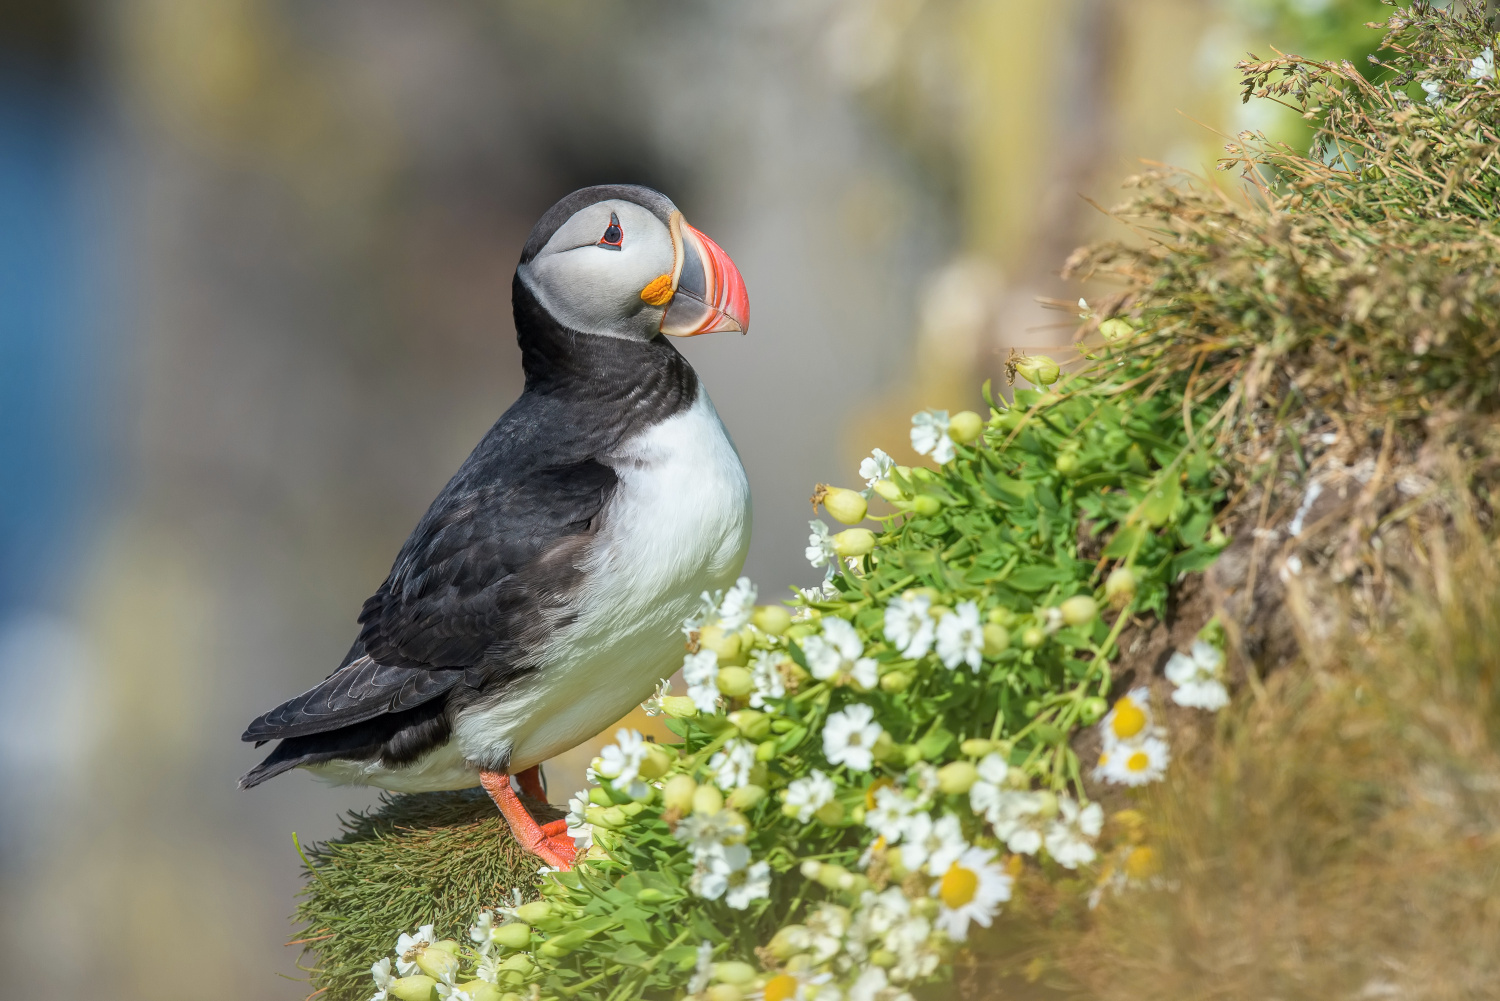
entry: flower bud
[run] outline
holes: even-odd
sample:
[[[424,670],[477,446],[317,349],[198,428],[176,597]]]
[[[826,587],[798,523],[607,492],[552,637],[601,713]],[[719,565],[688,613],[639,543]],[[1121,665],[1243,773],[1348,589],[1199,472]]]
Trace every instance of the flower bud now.
[[[1098,327],[1100,335],[1108,342],[1117,342],[1135,335],[1135,329],[1128,321],[1122,318],[1117,317],[1102,321]]]
[[[625,826],[628,822],[629,817],[619,805],[601,809],[597,821],[590,818],[592,822],[608,828],[616,828]],[[586,811],[586,816],[592,811]]]
[[[1023,357],[1015,362],[1015,371],[1034,386],[1047,386],[1057,381],[1060,371],[1058,364],[1047,355],[1032,355]]]
[[[886,949],[879,948],[872,951],[869,955],[869,960],[872,965],[888,969],[895,966],[899,959],[896,953]]]
[[[1021,645],[1027,649],[1035,649],[1041,646],[1045,642],[1046,636],[1045,632],[1040,627],[1033,625],[1024,629],[1021,634]]]
[[[800,924],[784,926],[775,933],[766,947],[773,957],[784,962],[792,956],[805,951],[811,947],[811,934],[805,926]]]
[[[855,491],[837,487],[819,487],[822,494],[821,502],[825,510],[839,522],[850,525],[856,524],[863,520],[867,512],[867,503],[864,497]]]
[[[1064,622],[1071,626],[1080,626],[1088,624],[1094,620],[1098,611],[1097,603],[1093,598],[1087,595],[1076,595],[1063,601],[1059,606]]]
[[[514,913],[518,919],[529,925],[535,926],[548,920],[554,915],[554,907],[550,902],[540,900],[527,903],[516,908]]]
[[[950,417],[948,432],[950,438],[961,444],[967,444],[978,438],[983,428],[983,420],[976,412],[964,410],[954,414]]]
[[[983,628],[983,655],[989,657],[995,657],[1004,652],[1010,646],[1010,637],[1009,632],[1004,626],[988,622]]]
[[[822,863],[814,880],[828,889],[839,889],[840,881],[851,874],[844,867],[831,863]]]
[[[665,810],[685,814],[691,811],[693,807],[694,795],[697,789],[697,783],[690,775],[680,774],[672,777],[663,785],[663,806]]]
[[[754,967],[747,963],[735,961],[716,962],[712,969],[713,978],[718,982],[745,985],[752,984],[757,975]]]
[[[529,946],[531,937],[531,930],[525,923],[517,921],[500,925],[493,928],[490,935],[492,942],[505,948],[513,950],[524,950]]]
[[[911,502],[911,509],[915,514],[926,517],[934,516],[942,510],[942,501],[930,494],[922,493],[916,495]]]
[[[999,742],[981,738],[971,738],[963,741],[960,745],[960,750],[966,757],[982,757],[997,750]]]
[[[837,800],[830,800],[815,812],[814,817],[821,823],[827,826],[836,826],[842,823],[845,817],[845,810],[843,804]]]
[[[1042,790],[1037,793],[1037,798],[1040,805],[1039,815],[1047,820],[1057,816],[1059,809],[1058,799],[1055,793],[1047,790]]]
[[[452,953],[434,946],[430,946],[416,953],[415,959],[416,965],[426,974],[436,980],[446,980],[456,976],[459,970],[459,959]]]
[[[965,795],[978,779],[977,767],[970,762],[961,760],[949,763],[938,770],[938,781],[940,790],[947,795]]]
[[[535,969],[535,965],[530,956],[523,953],[518,953],[507,958],[499,964],[499,970],[518,975],[522,977],[529,976]]]
[[[764,605],[754,608],[751,620],[756,627],[769,635],[779,636],[785,633],[792,621],[790,611],[782,605]]]
[[[697,787],[692,796],[692,812],[701,815],[713,815],[718,813],[724,808],[724,801],[721,791],[709,783]]]
[[[888,501],[894,502],[901,499],[905,496],[900,487],[888,479],[880,479],[873,484],[872,488],[876,494]]]
[[[709,986],[703,994],[707,1001],[743,1001],[743,993],[737,985],[728,983],[720,983]]]
[[[911,673],[897,670],[888,672],[880,677],[880,689],[891,694],[897,694],[907,689],[914,678]]]
[[[769,735],[771,719],[767,714],[753,709],[744,709],[730,713],[728,719],[748,740],[759,741]]]
[[[716,683],[720,692],[731,698],[739,698],[749,695],[754,687],[753,677],[750,671],[745,668],[736,666],[720,668],[716,678]]]
[[[402,1001],[435,1001],[438,997],[436,990],[437,982],[432,976],[420,975],[393,979],[387,989],[389,995]]]
[[[882,731],[871,748],[872,756],[877,760],[884,761],[892,759],[896,755],[901,753],[901,749],[890,736],[888,732]]]
[[[497,985],[481,980],[474,980],[457,986],[459,990],[467,994],[472,1001],[504,1001],[504,997]]]
[[[603,786],[595,786],[590,789],[588,793],[588,799],[591,804],[601,808],[613,805],[613,801],[610,797],[609,793]]]
[[[1072,477],[1078,470],[1080,463],[1076,453],[1069,451],[1058,453],[1055,463],[1055,467],[1058,473],[1065,477]]]
[[[876,536],[871,530],[859,528],[851,528],[838,533],[832,536],[835,551],[838,556],[842,558],[860,557],[872,551],[875,545]]]
[[[1084,699],[1080,706],[1080,720],[1083,725],[1088,726],[1098,722],[1108,711],[1108,702],[1102,697],[1095,696]]]
[[[728,806],[736,810],[743,811],[751,809],[767,796],[767,791],[762,787],[751,783],[734,790],[727,799]]]
[[[667,773],[674,761],[674,756],[659,744],[653,743],[647,743],[645,754],[638,768],[638,773],[640,777],[648,781],[660,778]]]
[[[684,696],[666,696],[661,699],[663,713],[669,717],[678,719],[691,718],[699,713],[696,705],[691,698]]]
[[[809,860],[801,863],[799,867],[800,874],[806,879],[816,881],[818,879],[823,867],[823,863],[815,860]]]
[[[738,633],[726,633],[719,625],[709,625],[700,630],[698,641],[700,648],[710,650],[716,653],[721,664],[737,659],[741,652],[741,642]]]
[[[1013,611],[1002,606],[997,606],[989,610],[986,614],[986,621],[992,624],[1009,627],[1015,623],[1017,616]]]
[[[777,743],[774,741],[767,741],[756,746],[755,757],[757,762],[767,763],[775,759],[777,755]]]
[[[1135,596],[1137,588],[1137,579],[1133,570],[1127,566],[1118,566],[1110,574],[1105,583],[1105,596],[1112,606],[1119,608],[1129,604]]]

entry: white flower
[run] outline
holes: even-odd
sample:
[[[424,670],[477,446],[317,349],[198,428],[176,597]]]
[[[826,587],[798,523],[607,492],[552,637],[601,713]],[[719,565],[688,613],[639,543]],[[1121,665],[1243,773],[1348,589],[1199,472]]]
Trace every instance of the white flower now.
[[[585,793],[579,790],[568,801],[568,811],[566,816],[567,834],[571,837],[580,853],[592,846],[592,826],[585,818],[586,810],[590,804]]]
[[[711,900],[718,899],[729,889],[731,876],[745,868],[751,859],[749,849],[743,844],[728,844],[717,850],[698,855],[695,860],[695,871],[689,885],[698,896]]]
[[[907,828],[907,820],[921,809],[919,805],[904,795],[900,789],[894,786],[880,786],[874,792],[874,807],[866,812],[865,823],[890,845],[899,844]]]
[[[1045,839],[1046,849],[1056,862],[1066,868],[1073,869],[1093,861],[1096,856],[1092,843],[1103,827],[1103,812],[1098,803],[1092,803],[1081,807],[1071,796],[1059,796],[1059,813],[1048,829]]]
[[[785,695],[785,683],[778,666],[785,660],[785,655],[779,652],[766,650],[757,650],[752,656],[750,665],[753,687],[749,702],[751,708],[762,708],[767,704],[767,700],[780,698]]]
[[[1161,780],[1170,761],[1170,750],[1166,742],[1157,736],[1150,736],[1138,742],[1107,748],[1101,755],[1093,775],[1115,784],[1135,787]]]
[[[1442,92],[1442,82],[1435,80],[1430,79],[1421,81],[1421,89],[1427,93],[1426,104],[1435,107],[1442,107],[1445,102]]]
[[[481,911],[476,917],[476,923],[470,927],[469,932],[471,940],[480,946],[483,951],[491,941],[491,932],[494,926],[494,911],[486,909]]]
[[[809,522],[811,533],[808,538],[808,545],[805,551],[805,555],[812,567],[819,567],[827,564],[831,567],[835,565],[836,551],[826,525],[820,520],[813,520]]]
[[[846,1001],[888,1001],[889,996],[886,992],[890,984],[885,970],[881,966],[866,966],[850,986],[846,995]]]
[[[837,791],[834,782],[819,769],[813,769],[808,776],[792,781],[783,793],[783,803],[795,808],[798,822],[807,823],[817,811],[833,799]]]
[[[962,833],[958,818],[950,814],[934,821],[930,813],[920,812],[906,819],[900,851],[901,865],[909,871],[916,871],[927,865],[929,874],[936,876],[946,872],[948,868],[969,846]]]
[[[1480,54],[1473,59],[1467,73],[1470,78],[1475,80],[1490,79],[1495,78],[1494,53],[1492,47],[1487,46]]]
[[[949,422],[948,412],[944,410],[925,410],[913,415],[910,439],[913,450],[922,455],[930,454],[939,465],[944,464],[953,459],[956,453],[953,440],[948,436]]]
[[[730,874],[728,887],[724,895],[725,902],[731,908],[741,910],[746,909],[753,900],[764,898],[769,895],[770,883],[770,872],[768,862],[761,861]]]
[[[823,619],[823,634],[808,636],[801,643],[810,673],[818,680],[834,680],[838,683],[852,682],[860,690],[871,690],[878,685],[878,674],[876,662],[870,658],[863,657],[863,644],[853,626],[846,620],[831,616]]]
[[[1023,790],[1003,790],[997,808],[988,815],[996,836],[1005,842],[1008,849],[1017,854],[1033,855],[1043,846],[1042,824],[1047,800],[1040,792]]]
[[[740,577],[735,584],[725,595],[717,611],[720,626],[727,633],[738,631],[749,623],[757,596],[757,586],[747,577]]]
[[[595,768],[598,776],[609,781],[614,788],[634,796],[645,794],[644,783],[638,781],[638,770],[647,752],[645,740],[638,731],[622,727],[616,731],[616,744],[606,745],[599,754],[600,764]]]
[[[744,740],[732,739],[725,744],[721,750],[713,755],[708,764],[708,771],[716,785],[725,792],[731,792],[749,783],[751,772],[756,762],[755,755],[756,745]]]
[[[884,615],[884,635],[904,657],[918,659],[926,655],[933,643],[935,628],[929,612],[931,601],[926,594],[905,594],[888,603]]]
[[[997,814],[1001,806],[1004,789],[1003,785],[1009,771],[1009,766],[999,753],[991,752],[982,758],[977,765],[978,778],[970,789],[969,795],[971,808],[975,814],[993,820],[992,814]]]
[[[1105,750],[1120,744],[1133,744],[1155,734],[1149,698],[1149,689],[1144,686],[1138,686],[1119,699],[1099,724]]]
[[[704,649],[684,657],[682,669],[683,677],[688,686],[687,695],[700,712],[711,713],[717,709],[720,697],[716,682],[718,670],[717,653],[712,650]]]
[[[840,951],[851,920],[850,912],[843,907],[825,902],[820,904],[807,919],[806,926],[809,933],[809,945],[814,964],[821,964],[833,958]]]
[[[370,1001],[387,1001],[390,984],[394,978],[391,972],[392,962],[390,958],[386,957],[371,966],[371,974],[377,989],[376,993],[371,997]]]
[[[855,771],[868,771],[873,765],[872,747],[883,732],[882,727],[873,720],[874,710],[866,704],[855,703],[840,711],[832,714],[826,720],[823,733],[824,754],[832,765],[845,765]]]
[[[967,937],[969,924],[973,922],[988,928],[1001,903],[1010,899],[1012,879],[995,861],[995,851],[969,847],[943,874],[932,886],[931,893],[942,905],[934,924],[954,941],[964,941]]]
[[[447,1001],[473,1001],[472,995],[446,980],[436,984],[436,991],[439,997]]]
[[[671,679],[662,679],[659,683],[652,696],[641,704],[642,709],[649,718],[662,715],[663,711],[662,700],[671,694]]]
[[[703,991],[711,983],[713,968],[712,960],[714,948],[711,942],[705,940],[699,943],[694,974],[686,987],[690,995],[695,995]]]
[[[895,467],[893,459],[881,449],[874,448],[870,456],[861,461],[858,474],[866,480],[866,495],[876,482],[887,477]]]
[[[500,964],[504,961],[498,953],[490,951],[483,951],[476,965],[475,975],[477,979],[493,984],[499,984]]]
[[[977,605],[971,601],[961,603],[939,621],[936,627],[936,648],[939,659],[947,669],[955,669],[961,664],[966,664],[977,674],[982,664],[983,638],[983,627]]]
[[[420,927],[414,935],[403,933],[399,935],[395,948],[397,969],[402,977],[417,975],[420,971],[415,961],[416,954],[437,941],[433,924],[428,924]]]
[[[1175,651],[1165,666],[1165,675],[1176,687],[1171,697],[1179,705],[1214,711],[1224,708],[1229,703],[1229,694],[1222,680],[1223,654],[1212,644],[1200,639],[1195,641],[1190,656]]]
[[[714,814],[692,814],[680,821],[673,832],[677,840],[686,844],[691,854],[696,858],[719,853],[727,846],[744,840],[746,833],[745,826],[733,820],[734,814],[730,811],[721,811]]]

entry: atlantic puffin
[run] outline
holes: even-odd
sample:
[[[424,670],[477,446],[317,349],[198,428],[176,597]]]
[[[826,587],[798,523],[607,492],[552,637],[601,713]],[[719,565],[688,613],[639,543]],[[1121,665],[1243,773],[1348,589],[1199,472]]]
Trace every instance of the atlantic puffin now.
[[[741,275],[722,248],[686,221],[666,195],[638,185],[599,185],[575,191],[553,205],[530,232],[512,282],[513,313],[525,376],[524,389],[464,461],[403,544],[385,581],[362,606],[358,635],[339,667],[324,681],[249,723],[243,741],[282,741],[239,782],[246,789],[296,767],[331,781],[408,792],[485,788],[520,842],[554,868],[570,868],[575,852],[562,820],[539,825],[518,798],[512,779],[529,795],[545,800],[539,763],[586,740],[626,714],[679,666],[684,645],[680,625],[707,592],[733,585],[748,550],[751,515],[749,483],[736,450],[697,373],[665,337],[748,330],[748,295]]]

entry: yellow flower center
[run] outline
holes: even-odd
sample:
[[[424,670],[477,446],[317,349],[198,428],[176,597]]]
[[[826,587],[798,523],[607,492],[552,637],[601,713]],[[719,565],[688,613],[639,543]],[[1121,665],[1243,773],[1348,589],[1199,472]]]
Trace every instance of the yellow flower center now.
[[[1112,728],[1117,738],[1128,739],[1140,733],[1146,723],[1145,713],[1127,696],[1122,698],[1116,703],[1112,724]]]
[[[867,810],[873,810],[876,805],[876,793],[880,788],[894,786],[894,780],[888,777],[884,777],[875,781],[867,790],[865,796],[865,805]]]
[[[1136,880],[1143,880],[1155,875],[1161,870],[1160,861],[1155,850],[1148,846],[1139,846],[1132,851],[1126,860],[1125,865],[1126,872],[1129,877]]]
[[[790,1001],[795,998],[798,986],[797,978],[787,974],[778,974],[767,981],[764,988],[764,1001]]]
[[[956,910],[969,903],[974,899],[979,883],[978,874],[957,864],[953,863],[942,878],[940,885],[939,898],[948,908]]]
[[[1126,765],[1127,769],[1133,772],[1140,772],[1146,770],[1150,763],[1149,756],[1143,751],[1135,751],[1127,760]]]

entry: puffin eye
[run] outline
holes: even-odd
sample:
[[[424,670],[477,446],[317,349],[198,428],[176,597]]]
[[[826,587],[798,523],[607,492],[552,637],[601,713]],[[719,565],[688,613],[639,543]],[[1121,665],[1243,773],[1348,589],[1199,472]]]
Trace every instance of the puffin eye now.
[[[604,248],[618,251],[622,250],[623,240],[623,232],[616,213],[612,212],[609,223],[597,245]]]

